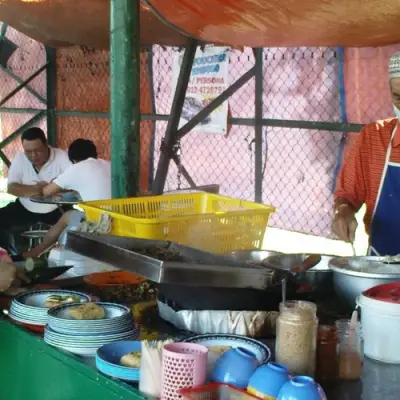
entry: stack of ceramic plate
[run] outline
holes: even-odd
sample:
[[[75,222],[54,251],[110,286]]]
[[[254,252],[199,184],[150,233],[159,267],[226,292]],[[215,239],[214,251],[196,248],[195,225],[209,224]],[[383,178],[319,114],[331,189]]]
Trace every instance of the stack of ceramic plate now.
[[[16,322],[28,328],[37,332],[43,332],[48,320],[48,312],[49,308],[45,306],[45,302],[48,297],[53,295],[64,296],[73,296],[80,299],[81,302],[88,302],[92,299],[88,295],[79,292],[64,290],[38,290],[26,292],[15,297],[12,302],[9,312],[9,317]]]
[[[121,341],[102,346],[96,353],[96,365],[97,369],[106,375],[126,381],[133,382],[139,381],[140,377],[140,368],[133,368],[120,365],[121,358],[125,355],[132,352],[141,352],[141,342],[137,341]]]
[[[48,323],[45,332],[45,341],[51,345],[66,350],[75,354],[86,356],[94,356],[98,348],[106,344],[118,341],[125,340],[136,339],[139,335],[139,329],[134,327],[132,313],[129,308],[119,304],[97,302],[96,304],[104,309],[105,313],[105,318],[98,320],[76,320],[71,317],[70,312],[73,307],[80,306],[77,304],[72,304],[53,308],[49,310]]]

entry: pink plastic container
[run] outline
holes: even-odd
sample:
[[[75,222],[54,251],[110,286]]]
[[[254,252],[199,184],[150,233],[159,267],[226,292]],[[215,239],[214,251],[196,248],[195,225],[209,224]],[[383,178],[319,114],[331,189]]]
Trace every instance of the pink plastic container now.
[[[201,345],[189,343],[172,343],[174,344],[165,345],[163,349],[162,379],[161,396],[161,400],[177,400],[183,397],[178,393],[181,389],[194,387],[203,385],[206,380],[206,375],[208,351],[207,347]]]

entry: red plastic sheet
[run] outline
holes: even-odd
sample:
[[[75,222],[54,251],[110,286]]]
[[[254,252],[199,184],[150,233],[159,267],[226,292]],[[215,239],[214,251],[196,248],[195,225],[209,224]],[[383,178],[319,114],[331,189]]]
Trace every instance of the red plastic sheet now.
[[[234,46],[271,47],[326,46],[349,46],[364,47],[400,43],[400,7],[399,0],[204,0],[142,0],[141,17],[141,40],[143,44],[183,45],[189,34],[205,41]],[[37,40],[56,46],[75,44],[107,49],[109,45],[109,0],[0,0],[0,20]]]
[[[54,46],[82,45],[102,49],[109,49],[110,0],[0,0],[0,21],[4,22],[35,40]],[[143,45],[159,44],[168,45],[182,45],[186,43],[187,37],[171,27],[163,23],[146,5],[142,5],[140,18],[141,34],[141,41]]]
[[[376,46],[400,42],[400,6],[398,0],[267,0],[144,0],[162,19],[174,25],[182,31],[205,41],[240,46],[263,47],[337,46]]]

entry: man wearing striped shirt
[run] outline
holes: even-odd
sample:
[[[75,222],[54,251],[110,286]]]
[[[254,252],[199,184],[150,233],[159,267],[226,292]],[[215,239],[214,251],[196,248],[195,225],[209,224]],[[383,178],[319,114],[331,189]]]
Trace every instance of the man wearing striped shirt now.
[[[346,158],[340,173],[335,193],[333,230],[341,240],[353,243],[357,226],[355,215],[364,203],[366,207],[366,212],[364,220],[366,230],[369,235],[369,254],[374,255],[395,255],[400,254],[400,132],[398,118],[400,118],[400,52],[394,54],[389,60],[389,81],[393,106],[396,117],[366,125],[356,139]]]

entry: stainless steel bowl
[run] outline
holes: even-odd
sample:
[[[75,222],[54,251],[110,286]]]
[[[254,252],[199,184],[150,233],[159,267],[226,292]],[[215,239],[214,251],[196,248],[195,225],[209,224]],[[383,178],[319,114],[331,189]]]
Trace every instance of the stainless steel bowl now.
[[[332,259],[328,264],[333,273],[333,283],[335,291],[339,298],[351,307],[355,307],[357,297],[364,291],[379,285],[400,281],[400,265],[399,268],[399,273],[384,273],[384,268],[389,269],[387,264],[380,262],[383,259],[379,257],[344,257]],[[371,267],[372,264],[376,269],[376,273],[370,272],[366,272],[365,266]],[[381,274],[377,271],[381,269]]]
[[[238,261],[245,262],[249,261],[260,262],[267,258],[273,256],[279,255],[283,254],[275,251],[263,250],[238,250],[240,251],[235,251],[229,254],[231,257]]]
[[[275,268],[290,271],[293,266],[301,264],[310,254],[284,254],[273,251],[263,250],[251,250],[247,251],[236,251],[231,254],[236,260],[245,262],[248,261],[259,262],[263,261],[265,266],[270,265]],[[335,256],[321,255],[321,261],[310,269],[308,271],[297,274],[294,279],[297,283],[302,284],[306,283],[310,285],[314,291],[319,291],[323,292],[332,290],[333,286],[333,274],[329,267],[330,260]]]

